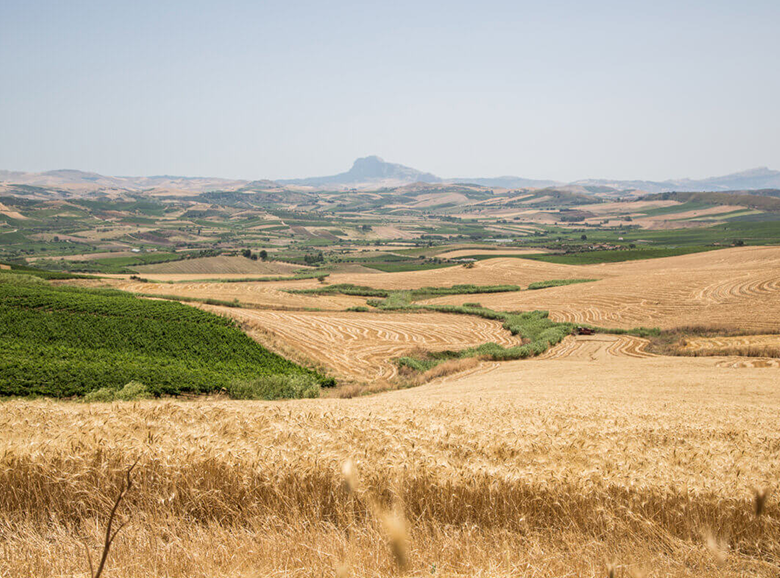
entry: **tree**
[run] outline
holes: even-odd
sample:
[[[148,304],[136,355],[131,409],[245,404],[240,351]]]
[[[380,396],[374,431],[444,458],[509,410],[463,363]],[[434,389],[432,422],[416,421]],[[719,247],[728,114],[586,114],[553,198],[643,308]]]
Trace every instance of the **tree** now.
[[[251,258],[251,250],[249,249],[244,249],[241,254],[242,254],[243,257],[247,258]]]
[[[263,249],[259,252],[259,256],[261,260],[265,261],[268,259],[268,255],[267,251]]]
[[[587,235],[586,234],[582,234],[581,236],[581,240],[584,241],[588,240],[587,239]]]

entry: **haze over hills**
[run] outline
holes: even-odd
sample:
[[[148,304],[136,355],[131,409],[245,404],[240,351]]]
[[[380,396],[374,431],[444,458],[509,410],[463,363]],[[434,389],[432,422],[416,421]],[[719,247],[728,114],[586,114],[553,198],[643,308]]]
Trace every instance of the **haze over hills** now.
[[[745,191],[768,189],[780,189],[780,171],[762,167],[722,176],[699,179],[684,179],[660,181],[634,180],[587,179],[566,183],[549,180],[529,179],[517,176],[457,178],[445,178],[400,164],[387,162],[375,155],[357,159],[349,170],[335,175],[292,179],[251,181],[208,177],[156,176],[145,177],[107,176],[91,172],[65,169],[34,173],[0,170],[0,182],[32,186],[92,189],[102,189],[196,191],[278,189],[285,188],[319,190],[335,190],[392,188],[415,183],[441,184],[468,183],[485,187],[517,189],[558,187],[584,193],[628,194],[637,191],[651,193],[676,192],[706,192]]]
[[[399,164],[387,162],[376,155],[356,159],[349,171],[330,176],[314,177],[299,179],[278,180],[277,183],[317,187],[330,186],[364,188],[371,186],[387,187],[400,186],[416,182],[433,183],[441,183],[442,179],[432,174]]]
[[[62,169],[36,173],[0,170],[0,183],[9,183],[33,186],[50,187],[100,189],[123,189],[133,191],[140,191],[152,189],[164,189],[198,191],[205,191],[218,189],[225,190],[233,190],[248,185],[249,181],[217,178],[170,176],[166,175],[142,177],[107,176],[92,172],[67,169]]]

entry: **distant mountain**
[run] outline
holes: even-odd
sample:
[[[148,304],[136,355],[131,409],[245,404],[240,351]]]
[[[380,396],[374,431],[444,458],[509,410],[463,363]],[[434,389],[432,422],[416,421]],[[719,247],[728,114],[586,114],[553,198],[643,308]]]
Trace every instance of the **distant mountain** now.
[[[780,188],[780,171],[771,170],[766,167],[752,169],[719,177],[715,177],[698,180],[683,179],[675,182],[676,190],[685,191],[714,191],[770,189]]]
[[[349,171],[330,176],[314,177],[299,179],[276,180],[278,184],[305,186],[319,188],[325,187],[344,188],[367,188],[396,187],[417,182],[432,183],[439,183],[443,180],[432,174],[399,164],[386,162],[376,155],[356,159]]]
[[[780,171],[771,170],[765,167],[761,167],[718,177],[712,177],[698,180],[692,179],[686,179],[659,181],[630,180],[626,181],[601,179],[580,180],[570,184],[586,187],[599,186],[628,191],[639,190],[651,193],[674,192],[717,192],[735,190],[780,189]]]
[[[72,190],[88,190],[121,189],[132,191],[141,191],[153,189],[189,191],[234,190],[247,185],[248,181],[216,178],[170,176],[166,175],[145,177],[123,177],[107,176],[96,173],[67,169],[62,169],[36,173],[0,170],[0,182],[46,187],[57,187]]]
[[[448,182],[470,184],[475,184],[487,187],[491,187],[513,189],[538,188],[545,188],[563,185],[564,183],[558,181],[530,179],[513,176],[500,176],[502,177],[480,178],[469,178],[447,179]]]

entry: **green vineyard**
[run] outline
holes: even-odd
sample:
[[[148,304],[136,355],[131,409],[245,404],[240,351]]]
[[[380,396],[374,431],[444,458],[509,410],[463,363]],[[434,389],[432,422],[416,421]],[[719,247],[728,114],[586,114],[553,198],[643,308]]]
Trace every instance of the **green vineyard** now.
[[[310,381],[314,385],[332,385],[332,379],[297,365],[262,347],[242,332],[232,320],[174,302],[143,299],[120,291],[56,286],[28,275],[0,275],[0,396],[41,395],[59,397],[79,396],[103,388],[120,389],[130,381],[142,382],[152,394],[209,393],[229,389],[236,383],[281,376]]]

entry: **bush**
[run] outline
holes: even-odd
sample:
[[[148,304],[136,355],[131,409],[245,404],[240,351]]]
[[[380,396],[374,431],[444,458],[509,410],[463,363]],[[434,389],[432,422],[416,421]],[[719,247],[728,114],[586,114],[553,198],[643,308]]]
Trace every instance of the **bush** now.
[[[299,399],[308,398],[317,398],[320,394],[320,386],[314,378],[301,375],[290,376],[270,375],[251,380],[235,381],[228,386],[227,393],[232,399],[255,400]]]
[[[117,390],[106,387],[92,391],[87,394],[83,398],[85,402],[99,402],[126,401],[134,401],[151,397],[151,394],[145,385],[136,381],[132,381],[124,385],[123,389]]]
[[[367,312],[371,310],[367,307],[365,306],[353,306],[355,307],[350,307],[345,311],[354,312]]]
[[[46,282],[43,278],[36,276],[25,274],[12,273],[4,271],[0,271],[0,283],[2,283],[19,286],[40,284],[46,284]]]
[[[545,281],[530,283],[527,290],[536,290],[553,287],[582,283],[593,282],[598,280],[596,279],[557,279]]]
[[[116,392],[115,397],[118,400],[125,401],[129,401],[151,397],[151,395],[145,385],[136,381],[131,381],[125,385],[122,389]]]

